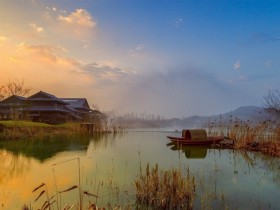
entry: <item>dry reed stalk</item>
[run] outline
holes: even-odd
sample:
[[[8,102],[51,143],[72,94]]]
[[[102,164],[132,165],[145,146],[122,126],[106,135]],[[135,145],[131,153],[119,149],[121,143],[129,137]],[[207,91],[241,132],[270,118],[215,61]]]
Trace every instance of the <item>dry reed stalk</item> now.
[[[222,118],[208,123],[208,135],[221,135],[226,134],[225,136],[231,139],[235,140],[234,148],[239,149],[259,151],[263,153],[279,157],[279,153],[280,153],[278,144],[280,141],[280,125],[275,121],[265,120],[256,124],[250,121],[243,121],[236,118],[235,119],[223,120]]]
[[[265,154],[268,154],[276,157],[280,157],[280,141],[272,141],[268,142],[263,142],[259,144],[255,147],[251,148],[251,150],[260,151]]]
[[[176,169],[164,171],[158,169],[158,165],[150,169],[149,163],[147,164],[145,173],[140,172],[139,176],[134,182],[136,190],[136,200],[139,205],[156,208],[165,209],[192,209],[195,193],[195,186],[194,177],[190,176],[189,171],[186,177],[184,177],[180,170],[174,170]]]

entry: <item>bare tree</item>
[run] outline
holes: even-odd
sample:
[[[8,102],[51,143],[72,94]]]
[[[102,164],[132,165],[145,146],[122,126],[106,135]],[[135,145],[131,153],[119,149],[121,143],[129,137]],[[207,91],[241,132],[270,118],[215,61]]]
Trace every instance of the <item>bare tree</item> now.
[[[1,87],[0,85],[0,101],[4,99],[6,95],[6,88],[3,84]]]
[[[268,112],[269,112],[278,116],[279,118],[280,116],[280,91],[278,90],[269,90],[267,94],[263,97],[264,101],[264,105],[266,109],[267,107]]]
[[[23,80],[19,81],[20,80],[15,80],[13,81],[9,80],[5,85],[1,85],[0,88],[0,100],[2,100],[7,97],[14,95],[23,96],[27,95],[31,90],[29,87],[25,87],[24,81]]]

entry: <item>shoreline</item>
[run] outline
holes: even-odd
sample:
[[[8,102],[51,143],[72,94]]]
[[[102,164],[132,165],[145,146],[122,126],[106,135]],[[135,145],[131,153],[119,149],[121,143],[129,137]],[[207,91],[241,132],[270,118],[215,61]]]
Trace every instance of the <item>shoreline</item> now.
[[[27,121],[0,121],[0,141],[5,141],[25,139],[33,139],[40,138],[53,137],[65,135],[65,136],[70,135],[78,135],[76,134],[87,135],[96,133],[107,132],[107,133],[110,131],[97,130],[93,130],[95,131],[89,133],[87,129],[80,124],[82,123],[67,123],[55,125],[51,125],[42,123],[38,123]],[[230,148],[225,146],[226,149],[242,150],[247,151],[259,152],[266,155],[279,158],[280,156],[280,141],[272,140],[268,140],[266,141],[256,141],[244,142],[240,145],[238,141],[233,145]],[[221,146],[220,149],[225,147]]]

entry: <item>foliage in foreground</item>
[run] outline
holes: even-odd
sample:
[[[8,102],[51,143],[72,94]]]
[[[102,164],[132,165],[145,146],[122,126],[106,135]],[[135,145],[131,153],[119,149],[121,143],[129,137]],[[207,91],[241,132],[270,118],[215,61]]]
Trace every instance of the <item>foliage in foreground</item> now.
[[[159,171],[157,163],[155,167],[150,168],[149,164],[147,164],[145,173],[143,173],[140,166],[140,173],[139,177],[135,180],[136,196],[136,202],[140,205],[151,207],[158,209],[192,209],[195,195],[195,184],[194,177],[191,177],[188,170],[185,177],[180,170],[173,169],[164,171],[164,170]]]

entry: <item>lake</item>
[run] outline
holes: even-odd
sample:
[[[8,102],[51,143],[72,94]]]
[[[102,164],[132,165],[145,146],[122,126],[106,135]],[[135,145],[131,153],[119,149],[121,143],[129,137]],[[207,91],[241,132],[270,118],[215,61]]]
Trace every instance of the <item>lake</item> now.
[[[180,136],[180,133],[164,131],[137,131],[129,131],[118,134],[99,135],[92,137],[59,137],[51,139],[37,140],[0,141],[0,209],[20,209],[24,204],[31,205],[35,210],[44,204],[47,196],[43,195],[35,202],[34,201],[45,187],[39,189],[32,194],[32,190],[44,182],[50,197],[57,191],[62,191],[81,184],[83,190],[91,194],[98,195],[99,199],[89,195],[84,196],[84,205],[88,206],[89,202],[97,202],[98,207],[106,207],[108,201],[112,206],[119,205],[131,205],[134,210],[134,197],[135,193],[133,183],[140,172],[140,167],[145,168],[148,163],[152,166],[158,165],[161,170],[180,169],[185,172],[189,170],[195,178],[196,188],[196,195],[193,209],[280,209],[280,159],[251,152],[218,149],[190,147],[179,148],[173,145],[168,145],[169,141],[166,137],[167,135]],[[78,203],[79,198],[78,189],[61,193],[61,197],[55,197],[61,200],[61,205]]]

